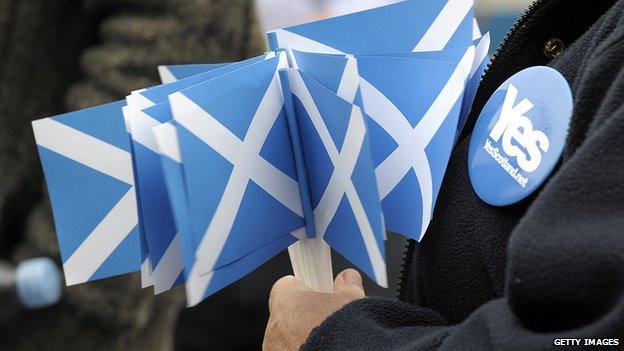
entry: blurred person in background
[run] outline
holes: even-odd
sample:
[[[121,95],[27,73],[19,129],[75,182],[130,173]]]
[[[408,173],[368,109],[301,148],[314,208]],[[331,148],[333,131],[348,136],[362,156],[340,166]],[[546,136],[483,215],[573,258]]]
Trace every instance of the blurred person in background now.
[[[401,1],[402,0],[299,0],[295,1],[285,0],[255,0],[259,19],[264,32],[287,26],[308,22],[319,19],[347,14],[387,5]]]
[[[252,1],[238,0],[82,0],[5,0],[0,3],[0,203],[0,259],[16,262],[35,256],[59,257],[50,208],[43,186],[30,124],[30,120],[121,99],[132,90],[158,83],[156,65],[165,63],[218,62],[233,61],[256,55],[264,50],[264,41],[256,24]],[[139,274],[125,276],[67,288],[60,303],[44,310],[21,312],[0,322],[0,350],[172,350],[175,325],[178,315],[184,304],[183,291],[179,290],[154,297],[150,289],[140,289]],[[223,294],[215,302],[228,305]]]

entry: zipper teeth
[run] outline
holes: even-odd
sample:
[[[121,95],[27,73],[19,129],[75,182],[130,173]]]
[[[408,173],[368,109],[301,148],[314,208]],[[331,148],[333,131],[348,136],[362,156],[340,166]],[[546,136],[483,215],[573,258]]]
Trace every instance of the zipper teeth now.
[[[405,268],[411,264],[413,253],[413,246],[412,239],[407,239],[404,245],[401,261],[401,269],[400,269],[397,283],[395,291],[395,298],[402,301],[402,292],[405,286],[407,278],[405,272]]]
[[[509,42],[519,28],[524,25],[531,15],[532,16],[536,9],[548,0],[536,0],[528,6],[516,21],[515,21],[501,41],[501,42],[496,50],[492,55],[490,60],[483,72],[481,76],[481,82],[483,82],[490,70],[493,64],[502,54],[506,49],[509,44]],[[401,300],[402,296],[402,292],[407,282],[407,275],[405,274],[406,266],[411,265],[413,253],[416,241],[412,239],[408,239],[404,246],[401,262],[401,267],[398,278],[395,295],[395,298]]]

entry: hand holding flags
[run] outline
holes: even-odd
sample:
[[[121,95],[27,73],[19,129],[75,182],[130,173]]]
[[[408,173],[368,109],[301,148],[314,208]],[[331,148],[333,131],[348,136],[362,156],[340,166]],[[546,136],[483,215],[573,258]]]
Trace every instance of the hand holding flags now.
[[[153,285],[157,294],[184,283],[191,306],[250,272],[287,247],[296,275],[312,288],[330,292],[332,277],[329,247],[334,248],[382,286],[387,284],[384,243],[386,230],[420,240],[428,227],[452,147],[465,121],[485,62],[490,37],[475,37],[471,1],[410,0],[385,7],[269,32],[270,53],[232,64],[160,66],[159,70],[164,84],[131,93],[124,101],[35,121],[33,125],[52,205],[68,285],[141,270],[143,286]]]

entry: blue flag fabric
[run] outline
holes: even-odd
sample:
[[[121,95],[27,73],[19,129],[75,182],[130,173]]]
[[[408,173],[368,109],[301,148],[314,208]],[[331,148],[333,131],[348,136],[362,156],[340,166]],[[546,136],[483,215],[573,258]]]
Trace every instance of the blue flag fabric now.
[[[148,182],[155,183],[151,179],[150,172],[140,172],[141,167],[149,167],[154,168],[154,141],[149,129],[156,125],[172,118],[167,99],[169,93],[193,86],[201,82],[206,81],[274,56],[270,53],[227,65],[221,65],[194,76],[167,84],[160,85],[135,92],[126,98],[127,106],[124,111],[125,120],[133,139],[132,147],[142,142],[143,146],[138,146],[139,152],[132,152],[136,178],[139,171]],[[170,228],[171,218],[165,214],[170,211],[152,206],[151,209],[141,210],[142,193],[151,193],[153,188],[144,192],[139,191],[138,201],[139,211],[146,211],[152,215],[143,216],[140,222],[141,246],[141,251],[144,262],[141,269],[142,283],[143,288],[155,284],[154,280],[162,280],[154,277],[155,264],[151,256],[156,255],[157,261],[162,254],[162,250],[155,250],[154,255],[150,254],[150,246],[160,245],[162,247],[167,247],[173,243],[169,242],[170,237],[166,236],[154,235],[150,228],[159,228],[167,221],[166,227]],[[152,157],[151,165],[143,166],[142,162],[149,162],[149,158],[137,158],[140,151],[151,153]],[[153,113],[160,114],[159,121],[155,120],[141,111],[154,107]],[[159,292],[169,284],[156,284],[155,290]],[[167,276],[172,274],[170,269],[164,269]],[[153,178],[162,178],[156,174]],[[169,267],[170,263],[162,266]],[[133,125],[136,131],[131,130]],[[149,197],[157,195],[145,195]],[[163,194],[158,195],[163,198]]]
[[[231,64],[233,63],[218,63],[214,64],[194,64],[172,65],[162,65],[158,67],[158,70],[161,81],[164,84],[170,83],[186,78],[196,75],[214,70]]]
[[[474,57],[474,48],[470,47],[457,65],[444,62],[395,57],[358,57],[362,97],[369,123],[380,198],[383,206],[387,229],[419,240],[423,235],[430,221],[435,201],[456,135],[464,89]]]
[[[137,194],[141,228],[146,244],[150,272],[155,291],[159,293],[174,287],[183,269],[183,261],[177,229],[174,220],[169,197],[166,190],[165,183],[161,167],[160,153],[151,129],[172,119],[168,104],[159,104],[131,114],[127,121],[132,134],[132,142],[134,174],[137,185]]]
[[[382,213],[376,187],[375,174],[364,117],[359,107],[340,98],[333,92],[301,71],[290,69],[288,73],[303,150],[308,171],[309,186],[314,214],[313,218],[317,236],[321,237],[335,249],[363,270],[374,280],[383,286],[387,286]]]
[[[271,49],[287,48],[302,51],[336,54],[357,54],[380,55],[390,53],[403,53],[442,50],[446,48],[465,47],[472,41],[473,29],[473,0],[411,0],[370,10],[276,30],[269,33],[268,40]]]
[[[321,80],[325,81],[329,71],[313,58],[307,63],[304,55],[296,51],[338,55],[356,54],[363,89],[351,88],[353,95],[352,102],[362,99],[371,131],[375,164],[387,229],[418,240],[422,238],[430,221],[435,200],[441,181],[432,170],[445,170],[450,150],[436,149],[432,165],[424,152],[419,152],[418,163],[411,162],[412,166],[408,168],[407,148],[417,146],[406,143],[410,138],[406,128],[414,130],[412,137],[423,133],[415,126],[416,118],[425,118],[424,126],[435,128],[432,132],[450,133],[447,128],[440,128],[439,122],[454,120],[455,126],[450,144],[454,143],[465,121],[475,90],[464,99],[466,80],[474,76],[475,52],[473,44],[473,28],[472,1],[433,1],[407,1],[363,12],[281,29],[268,33],[270,47],[291,50],[294,62],[303,61],[301,65],[316,73],[323,70]],[[427,75],[428,62],[409,59],[428,58],[432,66],[442,66],[444,61],[462,66],[454,77],[457,86],[442,90],[442,86],[433,86],[428,78],[444,80],[450,77],[439,70]],[[447,109],[439,104],[432,106],[434,96],[448,94],[451,88],[454,99],[442,96],[441,100],[451,105],[451,111],[442,112],[434,108]],[[419,80],[424,86],[404,81],[411,74],[419,74]],[[337,93],[342,76],[334,74],[334,82],[328,82],[328,86],[335,87]],[[429,94],[429,105],[420,103],[412,97]],[[421,135],[426,141],[419,149],[428,148],[432,135]],[[435,109],[428,116],[423,116],[429,106]],[[408,18],[405,13],[418,13],[421,15]],[[449,139],[439,133],[442,144]],[[437,121],[431,124],[431,115],[436,115]],[[388,109],[392,109],[393,113],[383,113]],[[386,85],[382,90],[376,85]]]
[[[187,189],[184,180],[182,161],[182,156],[180,151],[177,133],[175,125],[172,120],[152,128],[152,130],[159,154],[165,188],[170,201],[171,213],[175,223],[182,253],[183,274],[185,282],[190,273],[195,261],[194,257],[196,245],[191,235],[190,222],[187,199]]]
[[[193,241],[191,234],[186,184],[184,180],[182,160],[175,123],[172,121],[153,128],[161,155],[161,163],[167,190],[171,200],[171,204],[181,243],[184,265],[184,277],[177,284],[186,282],[187,298],[188,305],[192,306],[198,303],[204,298],[216,292],[249,273],[296,241],[297,239],[292,236],[284,236],[259,248],[251,253],[210,272],[203,274],[193,272],[197,243]]]
[[[373,161],[375,165],[387,230],[419,240],[427,228],[446,167],[451,148],[457,135],[466,82],[469,77],[473,62],[475,48],[470,47],[462,50],[448,50],[447,61],[423,60],[415,57],[426,57],[435,58],[434,54],[420,53],[416,56],[395,55],[391,56],[357,55],[357,72],[360,80],[349,80],[346,74],[346,57],[293,51],[293,56],[299,68],[314,75],[337,93],[347,95],[351,101],[362,100],[371,137]],[[417,127],[418,123],[427,127]]]
[[[225,66],[217,67],[195,76],[168,84],[164,84],[135,92],[126,98],[127,105],[124,110],[125,121],[133,140],[131,144],[135,177],[154,185],[150,172],[140,172],[144,166],[154,170],[154,162],[155,144],[149,129],[172,118],[167,99],[169,93],[193,86],[201,82],[213,79],[222,75],[275,56],[274,54],[266,54]],[[158,208],[157,204],[148,209],[142,209],[142,194],[147,193],[147,197],[158,195],[151,195],[157,186],[143,192],[139,190],[138,203],[139,210],[148,214],[140,218],[141,252],[144,262],[141,269],[142,287],[153,285],[155,279],[160,281],[161,278],[154,277],[155,264],[152,258],[155,254],[158,261],[164,251],[158,249],[150,255],[150,246],[160,245],[162,247],[169,247],[172,243],[169,236],[154,235],[153,227],[157,233],[166,222],[164,230],[171,227],[171,215],[167,216],[168,210]],[[153,108],[152,112],[160,115],[156,120],[147,115],[142,110]],[[155,290],[159,292],[168,286],[166,282],[171,279],[165,279],[165,284],[156,284]],[[150,162],[150,158],[143,157],[137,158],[138,154],[147,155],[151,155],[151,164],[143,165],[143,163]],[[166,276],[173,274],[170,269],[165,269]],[[137,143],[138,153],[133,149]],[[159,197],[164,198],[163,189]],[[156,174],[153,178],[163,178]],[[169,263],[162,266],[168,267]],[[144,176],[139,178],[140,173]]]
[[[168,95],[218,77],[263,60],[275,57],[275,53],[269,53],[241,61],[230,64],[179,80],[134,92],[126,99],[127,103],[140,110],[154,105],[160,103],[167,101]]]
[[[48,186],[63,265],[66,283],[71,285],[139,270],[141,261],[138,221],[130,148],[126,134],[121,109],[123,102],[117,102],[88,109],[34,121],[33,126],[40,158]]]
[[[188,199],[192,238],[197,245],[196,258],[197,274],[191,274],[188,281],[195,289],[188,294],[190,300],[203,299],[210,284],[205,274],[225,266],[272,242],[291,242],[292,234],[304,226],[297,181],[284,109],[278,70],[287,66],[284,54],[171,95],[170,103],[177,126],[181,152],[184,158],[183,167]],[[254,228],[253,240],[249,239],[250,228]]]
[[[74,284],[140,270],[143,288],[152,285],[156,294],[184,284],[189,307],[246,275],[283,250],[315,241],[315,250],[329,245],[379,284],[386,287],[385,230],[421,240],[430,222],[450,154],[468,115],[480,78],[488,63],[489,36],[475,36],[471,0],[409,0],[381,8],[282,29],[267,34],[272,52],[235,63],[160,66],[163,84],[133,92],[123,101],[35,121],[33,127],[50,195],[67,283]],[[309,256],[298,263],[322,265]]]

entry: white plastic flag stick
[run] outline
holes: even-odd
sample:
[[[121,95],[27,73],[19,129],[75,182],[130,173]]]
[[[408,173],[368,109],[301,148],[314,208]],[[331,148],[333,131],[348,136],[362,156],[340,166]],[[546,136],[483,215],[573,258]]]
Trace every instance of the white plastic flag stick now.
[[[291,263],[295,277],[301,281],[307,286],[312,289],[319,292],[333,292],[333,277],[330,246],[321,238],[307,238],[305,236],[288,248]]]

